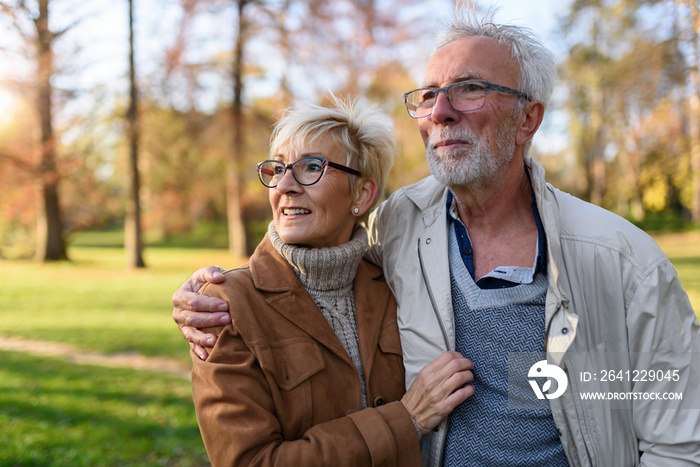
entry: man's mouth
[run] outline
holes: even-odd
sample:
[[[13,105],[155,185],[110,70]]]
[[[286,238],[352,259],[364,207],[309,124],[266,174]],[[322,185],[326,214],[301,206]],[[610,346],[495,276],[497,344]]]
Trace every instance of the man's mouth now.
[[[286,208],[284,209],[283,210],[283,214],[286,215],[294,215],[309,214],[312,212],[308,210],[301,208]]]
[[[470,144],[470,141],[452,139],[450,140],[446,140],[435,143],[434,146],[435,148],[446,147],[456,145],[461,145]]]

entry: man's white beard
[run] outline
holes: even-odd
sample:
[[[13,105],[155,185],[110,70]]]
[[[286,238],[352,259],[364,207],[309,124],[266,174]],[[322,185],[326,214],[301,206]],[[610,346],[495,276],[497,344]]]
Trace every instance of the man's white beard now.
[[[509,163],[515,152],[515,142],[513,132],[508,123],[504,122],[498,129],[497,144],[498,155],[494,155],[488,142],[485,138],[479,138],[471,131],[467,129],[458,130],[447,127],[442,127],[439,132],[431,134],[426,151],[426,156],[431,173],[442,183],[450,187],[475,187],[488,185],[495,181],[500,169]],[[447,152],[443,151],[439,153],[435,145],[438,141],[457,140],[469,143],[465,148]],[[511,131],[502,132],[506,128]]]

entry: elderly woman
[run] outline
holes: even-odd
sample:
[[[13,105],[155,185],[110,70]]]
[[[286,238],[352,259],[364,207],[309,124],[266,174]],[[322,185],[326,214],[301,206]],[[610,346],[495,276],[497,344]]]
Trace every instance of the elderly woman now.
[[[233,322],[219,330],[219,338],[204,362],[192,352],[193,369],[192,380],[195,409],[206,449],[213,465],[390,465],[403,466],[422,465],[418,440],[474,391],[470,386],[461,387],[471,379],[471,364],[466,358],[441,358],[427,366],[406,394],[395,303],[379,269],[361,259],[369,241],[362,223],[376,202],[393,159],[395,145],[390,120],[362,104],[334,99],[330,108],[314,106],[289,112],[274,128],[269,160],[257,164],[260,181],[268,188],[273,217],[266,236],[246,265],[226,272],[223,284],[207,284],[200,292],[227,300]]]

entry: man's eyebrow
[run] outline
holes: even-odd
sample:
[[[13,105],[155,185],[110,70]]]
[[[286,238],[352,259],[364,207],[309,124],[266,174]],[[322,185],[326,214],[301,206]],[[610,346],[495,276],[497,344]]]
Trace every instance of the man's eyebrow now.
[[[474,80],[484,80],[479,74],[473,73],[468,73],[463,75],[462,75],[452,79],[449,84],[453,84],[458,82]],[[440,87],[438,83],[432,82],[426,82],[422,84],[422,87],[429,88],[436,88]]]

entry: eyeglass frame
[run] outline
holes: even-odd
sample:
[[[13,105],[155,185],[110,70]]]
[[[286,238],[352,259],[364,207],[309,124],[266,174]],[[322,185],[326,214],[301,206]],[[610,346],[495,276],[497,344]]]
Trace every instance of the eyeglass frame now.
[[[403,94],[404,103],[410,116],[415,119],[428,117],[432,115],[435,103],[434,102],[429,113],[425,115],[417,116],[413,115],[408,103],[408,96],[416,91],[430,90],[435,92],[435,102],[436,102],[441,91],[445,93],[451,106],[458,112],[473,112],[481,109],[485,103],[486,96],[489,91],[508,93],[531,102],[532,98],[523,92],[515,89],[482,80],[469,79],[456,82],[446,86],[437,88],[427,87],[414,89]],[[480,83],[484,88],[484,103],[480,107],[469,110],[457,110],[453,102],[449,91],[452,87],[466,83]]]
[[[288,170],[291,170],[294,180],[302,186],[311,186],[319,182],[324,177],[328,167],[334,168],[356,176],[361,177],[361,173],[355,169],[339,164],[333,162],[324,157],[315,155],[309,155],[300,158],[289,164],[285,164],[284,162],[277,160],[266,160],[256,164],[258,177],[263,185],[268,188],[275,188],[280,184],[278,183],[272,186],[265,183],[262,178],[261,169],[263,164],[271,162],[283,165],[284,167],[283,178]],[[297,177],[294,171],[293,166],[299,162],[307,159],[314,159],[322,161],[323,166],[321,174],[317,180],[311,183],[302,183]]]

